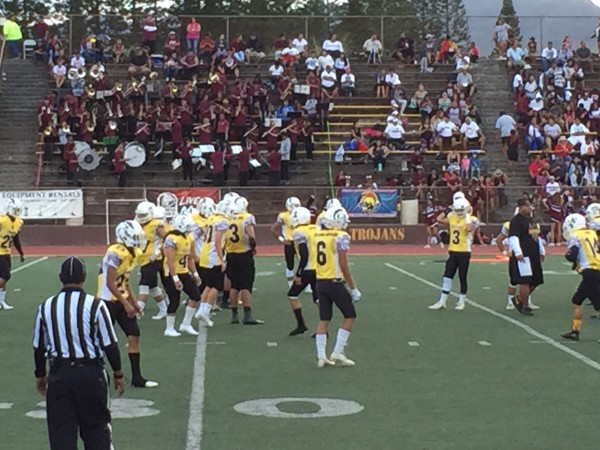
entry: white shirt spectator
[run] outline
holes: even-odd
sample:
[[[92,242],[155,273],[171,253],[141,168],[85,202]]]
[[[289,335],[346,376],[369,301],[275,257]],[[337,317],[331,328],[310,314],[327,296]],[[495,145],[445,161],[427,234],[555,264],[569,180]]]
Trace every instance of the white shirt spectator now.
[[[552,181],[548,181],[545,186],[545,191],[548,197],[550,197],[560,192],[561,189],[560,184],[551,177],[550,180]]]
[[[305,64],[307,68],[308,71],[316,71],[319,66],[319,61],[317,58],[313,57],[310,57],[306,59]]]
[[[506,41],[509,39],[509,35],[508,30],[512,29],[511,28],[509,24],[503,23],[505,24],[496,25],[495,29],[495,33],[498,40],[501,41]]]
[[[404,128],[403,127],[396,119],[396,122],[388,123],[384,131],[384,134],[388,136],[391,139],[402,139],[402,137],[405,132]]]
[[[295,47],[286,47],[281,51],[281,55],[290,55],[296,57],[298,57],[300,53]]]
[[[300,41],[298,38],[294,38],[293,42],[292,40],[292,45],[297,49],[299,53],[304,53],[308,44],[307,40],[303,37]]]
[[[573,123],[570,128],[569,133],[570,131],[570,135],[568,141],[574,146],[577,144],[581,144],[581,151],[583,155],[585,144],[585,134],[579,135],[574,135],[577,133],[589,133],[589,129],[585,125],[581,123],[579,124]]]
[[[333,59],[330,55],[326,54],[328,55],[322,55],[318,57],[318,62],[321,69],[322,70],[323,70],[328,66],[333,67],[334,63]]]
[[[588,98],[582,97],[582,99],[581,97],[577,103],[577,107],[582,106],[585,110],[589,112],[592,104],[593,103],[593,99],[589,97]]]
[[[378,53],[382,50],[382,46],[381,42],[377,39],[374,40],[370,38],[364,42],[363,46],[363,50],[368,53],[376,52]]]
[[[474,139],[478,138],[478,133],[480,129],[478,125],[473,121],[469,122],[471,123],[466,123],[466,122],[461,125],[460,132],[462,134],[468,139]]]
[[[472,75],[468,72],[464,72],[462,71],[458,73],[456,81],[457,81],[457,85],[461,87],[468,86],[473,84],[473,80]]]
[[[530,98],[534,97],[536,92],[538,89],[538,85],[535,80],[533,81],[529,81],[524,85],[524,89],[526,93]]]
[[[557,50],[554,48],[550,48],[546,47],[542,52],[541,57],[545,59],[552,60],[556,59],[558,55]]]
[[[497,119],[495,126],[495,128],[500,130],[500,137],[506,137],[510,136],[511,131],[515,129],[516,123],[514,119],[510,116],[508,114],[504,114]]]
[[[393,86],[398,86],[402,83],[401,82],[397,73],[393,72],[391,72],[386,74],[385,78],[385,82],[386,84],[390,84]]]
[[[271,76],[276,77],[280,77],[284,72],[284,67],[281,65],[277,66],[275,65],[271,65],[269,68],[269,72]]]
[[[440,122],[436,125],[436,130],[441,137],[452,137],[454,132],[454,131],[458,130],[458,128],[454,123],[449,121],[444,120]]]
[[[340,76],[340,82],[342,86],[353,87],[355,87],[355,78],[354,74],[350,73],[345,73]]]
[[[562,131],[560,126],[556,123],[552,125],[548,124],[544,125],[543,131],[544,131],[545,136],[555,139],[559,137]]]
[[[71,59],[70,65],[71,67],[79,69],[80,68],[85,67],[85,59],[81,56],[73,56]]]
[[[598,173],[597,169],[593,166],[592,167],[588,166],[586,166],[584,170],[583,179],[584,184],[590,186],[596,186],[597,184]]]
[[[290,161],[291,149],[291,139],[287,136],[282,139],[280,146],[279,152],[281,155],[281,160],[284,161]]]
[[[334,68],[337,70],[344,70],[348,65],[349,67],[349,63],[348,59],[337,58],[334,63]]]
[[[456,61],[456,71],[460,71],[464,68],[469,68],[470,63],[470,59],[469,57],[465,55],[464,56],[460,55],[462,56],[457,56]]]
[[[314,98],[308,98],[305,103],[303,107],[304,109],[309,115],[313,115],[317,113],[317,110],[318,100]]]
[[[326,88],[330,88],[334,86],[335,85],[336,75],[334,71],[332,70],[326,71],[328,70],[324,70],[321,74],[321,85]]]
[[[528,135],[533,138],[536,139],[542,137],[540,132],[539,129],[534,126],[530,124],[528,127]]]
[[[516,90],[519,86],[523,86],[523,79],[520,73],[517,72],[513,78],[513,80],[512,84],[513,90]]]
[[[339,51],[337,52],[343,53],[344,51],[343,46],[341,42],[337,40],[332,42],[332,41],[328,39],[323,42],[322,49],[328,52]]]
[[[534,99],[531,100],[529,104],[529,108],[534,111],[541,111],[544,107],[544,103],[543,99],[541,95],[537,95]]]
[[[56,64],[53,69],[53,73],[56,77],[56,75],[66,76],[67,71],[65,65],[62,65]]]

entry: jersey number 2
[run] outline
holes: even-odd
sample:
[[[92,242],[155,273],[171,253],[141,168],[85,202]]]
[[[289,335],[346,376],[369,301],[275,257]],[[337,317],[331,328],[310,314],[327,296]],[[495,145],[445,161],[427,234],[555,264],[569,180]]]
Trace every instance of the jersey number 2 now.
[[[323,266],[327,264],[327,255],[325,251],[326,245],[327,244],[323,241],[318,241],[316,246],[317,250],[316,258],[317,262],[320,266]]]
[[[0,243],[1,248],[6,249],[10,248],[10,247],[12,240],[12,236],[8,235],[7,235],[3,237],[2,241],[1,245]]]

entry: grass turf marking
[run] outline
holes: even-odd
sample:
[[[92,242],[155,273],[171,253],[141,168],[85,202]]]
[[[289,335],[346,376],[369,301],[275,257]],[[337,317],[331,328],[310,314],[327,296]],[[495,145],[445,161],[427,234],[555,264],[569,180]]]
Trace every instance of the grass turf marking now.
[[[570,348],[546,335],[541,333],[529,326],[513,318],[482,305],[472,300],[467,298],[466,303],[482,311],[494,316],[520,328],[524,331],[538,339],[573,357],[596,370],[600,371],[600,363]],[[439,289],[439,286],[417,275],[389,263],[384,263],[385,266],[433,288]],[[451,295],[458,298],[458,294],[452,293]]]
[[[45,261],[50,258],[46,257],[41,257],[16,268],[10,272],[13,274],[16,273],[32,266],[41,262]]]
[[[196,349],[193,372],[192,388],[190,397],[187,435],[186,450],[201,450],[201,446],[203,421],[203,409],[205,393],[205,371],[206,359],[207,337],[207,328],[200,325],[198,336],[196,342]]]

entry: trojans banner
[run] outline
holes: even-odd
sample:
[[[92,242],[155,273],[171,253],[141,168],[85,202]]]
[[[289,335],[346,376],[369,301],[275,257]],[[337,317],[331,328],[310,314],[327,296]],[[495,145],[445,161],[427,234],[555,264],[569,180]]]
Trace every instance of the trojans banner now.
[[[171,189],[165,190],[151,189],[147,190],[147,196],[148,200],[156,204],[165,208],[167,216],[171,218],[178,213],[185,212],[192,207],[196,207],[199,200],[204,197],[209,197],[218,202],[220,195],[219,189],[211,188],[186,188],[181,189]]]
[[[359,217],[382,218],[396,217],[398,214],[397,207],[399,195],[397,191],[393,189],[382,189],[378,190],[360,189],[343,189],[341,193],[341,201],[342,205],[348,212],[350,217]]]
[[[70,219],[83,217],[84,208],[83,191],[80,189],[72,190],[50,190],[28,191],[6,191],[0,192],[0,211],[4,212],[10,199],[14,198],[20,200],[23,206],[22,219]]]

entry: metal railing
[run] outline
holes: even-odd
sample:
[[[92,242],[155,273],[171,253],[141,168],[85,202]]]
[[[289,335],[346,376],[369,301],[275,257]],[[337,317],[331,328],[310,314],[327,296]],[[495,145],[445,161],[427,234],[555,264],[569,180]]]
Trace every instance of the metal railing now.
[[[2,93],[3,89],[4,80],[3,65],[5,56],[6,44],[6,40],[3,35],[0,35],[0,94]]]

